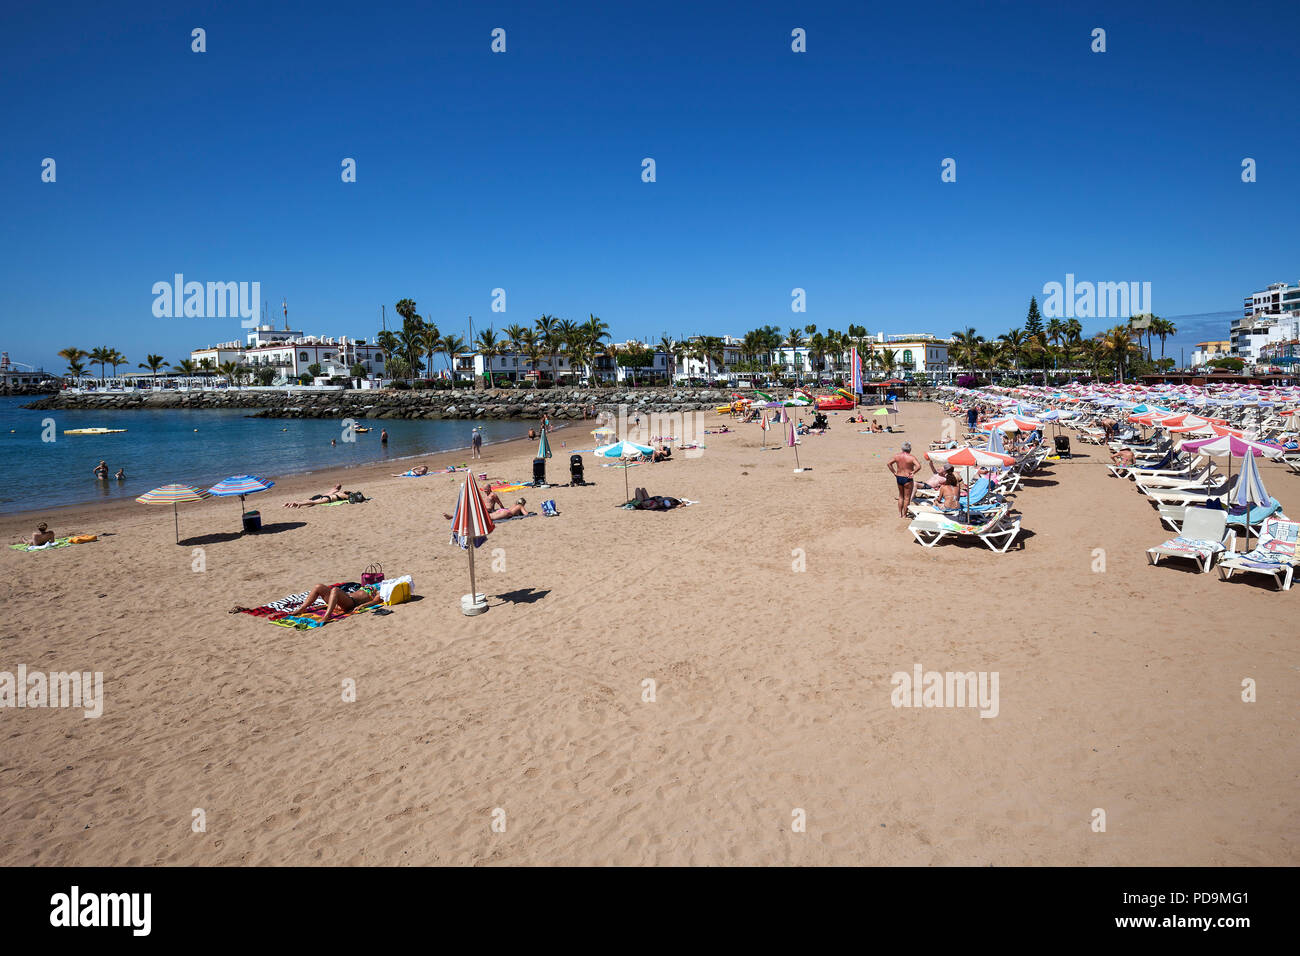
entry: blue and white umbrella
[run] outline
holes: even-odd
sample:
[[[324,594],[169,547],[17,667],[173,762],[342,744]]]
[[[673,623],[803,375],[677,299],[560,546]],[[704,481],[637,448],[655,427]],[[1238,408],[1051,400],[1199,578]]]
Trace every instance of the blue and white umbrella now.
[[[654,450],[650,447],[624,440],[608,445],[599,447],[593,452],[594,456],[619,459],[638,459],[646,455],[653,455]],[[629,500],[627,470],[630,465],[624,465],[625,483],[625,501]]]
[[[207,490],[210,495],[218,497],[236,496],[240,497],[241,519],[244,512],[246,495],[267,490],[275,485],[275,481],[267,481],[259,477],[250,475],[239,475],[226,478]]]
[[[1246,533],[1246,550],[1249,551],[1249,545],[1251,525],[1251,509],[1257,505],[1267,506],[1272,504],[1272,500],[1262,481],[1255,454],[1246,454],[1243,459],[1243,463],[1237,483],[1232,492],[1230,498],[1232,504],[1244,508],[1244,521]]]

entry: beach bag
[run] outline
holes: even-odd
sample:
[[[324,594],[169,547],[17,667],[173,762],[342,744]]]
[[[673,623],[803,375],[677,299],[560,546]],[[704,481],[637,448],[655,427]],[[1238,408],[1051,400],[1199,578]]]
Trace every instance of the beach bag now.
[[[543,501],[541,507],[543,516],[557,516],[558,512],[556,504],[552,498],[547,500]]]
[[[351,503],[361,503],[366,500],[364,494],[360,492],[350,492],[348,495],[348,501]]]
[[[385,576],[382,567],[378,564],[369,564],[361,576],[360,583],[364,585],[372,585],[377,584],[383,581]]]
[[[413,579],[411,575],[405,575],[397,579],[385,580],[380,586],[379,595],[384,603],[391,606],[409,601],[413,592]]]

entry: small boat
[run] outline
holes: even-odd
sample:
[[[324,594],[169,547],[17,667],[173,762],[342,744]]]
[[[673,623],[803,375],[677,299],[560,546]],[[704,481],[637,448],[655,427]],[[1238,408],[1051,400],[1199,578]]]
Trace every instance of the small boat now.
[[[124,433],[128,429],[114,429],[99,427],[64,430],[62,434],[69,435],[98,435]]]
[[[367,433],[371,431],[371,427],[357,427],[353,430],[358,433]]]

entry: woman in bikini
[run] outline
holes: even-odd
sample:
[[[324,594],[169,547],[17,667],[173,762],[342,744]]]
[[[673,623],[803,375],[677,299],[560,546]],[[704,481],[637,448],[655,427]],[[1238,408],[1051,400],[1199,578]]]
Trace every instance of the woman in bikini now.
[[[508,508],[500,507],[490,511],[489,515],[493,521],[499,521],[507,518],[527,516],[526,499],[518,498],[514,506]],[[490,508],[492,499],[495,499],[499,505],[501,500],[493,492],[487,502]],[[453,514],[443,513],[443,518],[449,521],[453,519]]]
[[[349,492],[343,490],[341,483],[336,485],[326,494],[313,496],[308,500],[296,502],[285,502],[284,507],[294,508],[314,506],[327,503],[347,500]]]
[[[323,621],[329,620],[337,610],[347,613],[377,604],[381,602],[378,585],[357,585],[347,584],[337,587],[322,584],[318,584],[309,593],[304,601],[295,609],[290,612],[291,615],[319,615]],[[325,607],[321,609],[311,607],[319,598],[327,601]]]

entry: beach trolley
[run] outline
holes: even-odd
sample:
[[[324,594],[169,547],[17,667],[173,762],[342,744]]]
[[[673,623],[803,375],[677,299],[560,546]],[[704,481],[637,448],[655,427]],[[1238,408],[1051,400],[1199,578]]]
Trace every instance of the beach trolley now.
[[[1070,445],[1070,438],[1066,435],[1058,435],[1053,438],[1056,454],[1063,458],[1071,458]]]

